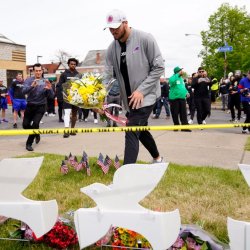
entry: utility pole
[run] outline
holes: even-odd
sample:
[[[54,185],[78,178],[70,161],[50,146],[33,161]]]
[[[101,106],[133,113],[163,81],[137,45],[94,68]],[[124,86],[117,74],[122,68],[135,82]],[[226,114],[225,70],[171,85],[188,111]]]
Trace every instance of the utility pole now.
[[[39,58],[42,58],[42,56],[37,55],[37,63],[39,63]]]

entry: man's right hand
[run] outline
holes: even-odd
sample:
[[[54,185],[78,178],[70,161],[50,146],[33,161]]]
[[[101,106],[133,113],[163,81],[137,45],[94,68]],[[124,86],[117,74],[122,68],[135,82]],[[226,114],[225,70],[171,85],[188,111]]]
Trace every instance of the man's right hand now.
[[[36,87],[37,85],[37,84],[36,80],[34,80],[31,85],[31,87]]]
[[[105,113],[103,109],[95,108],[91,109],[95,112],[101,114],[99,115],[103,115]]]

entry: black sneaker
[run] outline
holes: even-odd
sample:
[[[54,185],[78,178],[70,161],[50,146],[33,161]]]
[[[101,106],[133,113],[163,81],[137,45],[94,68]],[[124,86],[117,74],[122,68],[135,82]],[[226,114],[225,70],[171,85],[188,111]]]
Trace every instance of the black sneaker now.
[[[71,132],[70,134],[71,136],[75,136],[77,134],[75,132]]]
[[[17,123],[14,123],[13,126],[13,128],[17,128]]]
[[[63,138],[67,138],[71,135],[69,133],[64,133]]]
[[[32,145],[26,145],[26,150],[30,151],[34,151],[34,148],[33,150]]]

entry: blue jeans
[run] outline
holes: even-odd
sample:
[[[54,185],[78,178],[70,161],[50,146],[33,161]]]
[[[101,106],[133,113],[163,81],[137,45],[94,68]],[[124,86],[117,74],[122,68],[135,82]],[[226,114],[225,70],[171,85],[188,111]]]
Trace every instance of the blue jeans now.
[[[155,158],[159,157],[159,153],[154,139],[149,131],[137,131],[135,132],[126,132],[125,135],[125,147],[124,160],[123,165],[128,164],[135,163],[137,160],[138,155],[139,151],[139,143],[140,141],[143,145],[149,152],[153,158]],[[128,121],[127,126],[147,126],[148,124],[148,119],[153,109],[154,105],[150,106],[132,110],[126,114]]]
[[[162,97],[162,98],[158,100],[156,106],[157,104],[156,115],[156,116],[160,116],[161,110],[162,110],[162,106],[164,106],[166,114],[166,116],[170,116],[170,111],[168,102],[168,98],[164,97]]]

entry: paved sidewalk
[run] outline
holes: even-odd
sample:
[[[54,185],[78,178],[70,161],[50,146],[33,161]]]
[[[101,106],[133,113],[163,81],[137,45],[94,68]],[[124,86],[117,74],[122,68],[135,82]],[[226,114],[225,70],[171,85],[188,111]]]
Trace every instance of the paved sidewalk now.
[[[161,154],[165,160],[174,163],[197,166],[211,166],[229,169],[238,169],[237,163],[243,163],[250,164],[250,153],[244,151],[244,146],[246,142],[247,136],[239,133],[230,134],[217,132],[212,132],[208,130],[195,130],[190,133],[186,132],[160,131],[153,131],[152,133],[155,139]],[[117,154],[120,159],[123,159],[124,145],[124,132],[117,132],[113,133],[108,132],[104,133],[91,133],[79,134],[75,136],[71,136],[66,139],[59,135],[42,135],[39,145],[33,144],[34,152],[51,153],[64,155],[68,155],[70,152],[75,155],[81,155],[84,149],[89,156],[98,156],[100,152],[107,154],[112,158]],[[27,136],[23,136],[13,137],[15,136],[1,138],[1,144],[0,159],[22,155],[29,153],[25,148],[25,143]],[[152,159],[144,147],[140,144],[140,151],[138,159],[149,163]]]

